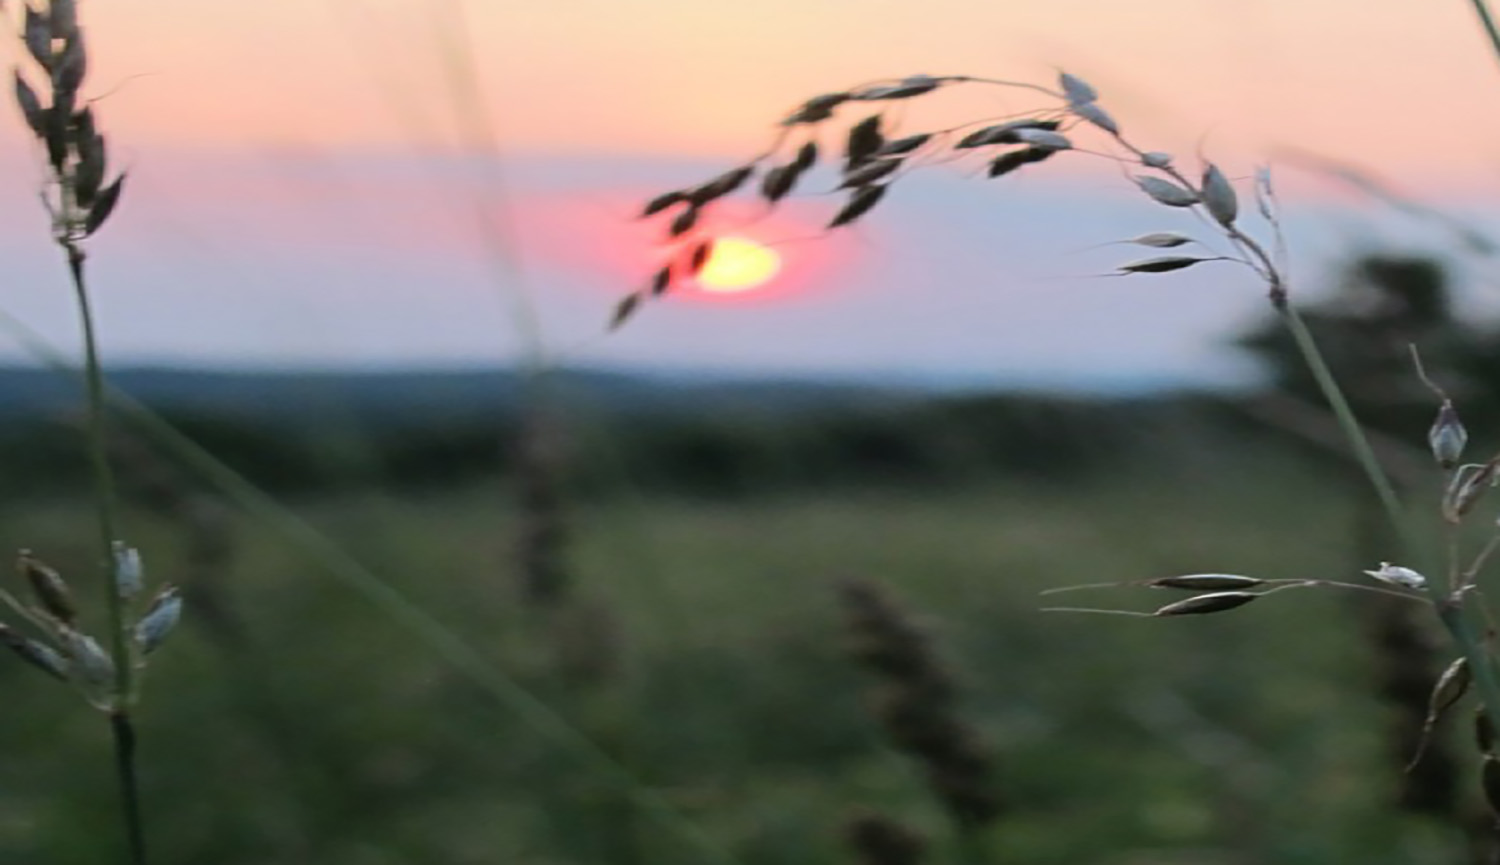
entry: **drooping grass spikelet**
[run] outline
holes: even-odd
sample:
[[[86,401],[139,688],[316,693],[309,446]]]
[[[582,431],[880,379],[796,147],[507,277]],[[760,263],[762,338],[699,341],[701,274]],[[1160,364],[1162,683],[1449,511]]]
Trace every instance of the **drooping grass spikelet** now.
[[[878,585],[862,579],[848,579],[839,584],[839,596],[845,613],[852,657],[879,681],[872,698],[872,709],[894,746],[923,767],[930,789],[960,832],[972,832],[990,825],[1002,810],[991,782],[991,759],[974,728],[958,716],[954,679],[937,654],[927,634]]]

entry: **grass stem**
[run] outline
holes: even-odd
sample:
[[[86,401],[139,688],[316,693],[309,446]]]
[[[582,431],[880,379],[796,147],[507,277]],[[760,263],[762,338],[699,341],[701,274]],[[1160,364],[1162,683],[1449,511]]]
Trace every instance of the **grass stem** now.
[[[134,730],[127,709],[119,708],[109,714],[111,730],[113,735],[117,773],[125,816],[132,865],[146,865],[147,860],[144,830],[136,768],[136,739]]]

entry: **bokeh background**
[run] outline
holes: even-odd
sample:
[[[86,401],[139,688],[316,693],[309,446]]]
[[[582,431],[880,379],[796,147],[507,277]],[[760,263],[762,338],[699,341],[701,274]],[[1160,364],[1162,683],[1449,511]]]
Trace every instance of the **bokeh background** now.
[[[1198,220],[1147,201],[1112,161],[1078,153],[993,181],[972,161],[932,166],[903,178],[870,216],[830,234],[832,171],[768,215],[751,203],[726,211],[735,231],[777,251],[782,270],[758,290],[724,296],[684,285],[610,332],[611,309],[662,263],[663,224],[635,218],[649,196],[701,182],[765,148],[785,113],[812,95],[892,76],[963,74],[1050,84],[1062,68],[1090,80],[1133,141],[1192,160],[1208,154],[1238,181],[1271,164],[1300,301],[1409,502],[1413,526],[1432,527],[1441,479],[1425,449],[1436,401],[1411,370],[1409,343],[1458,403],[1481,455],[1500,419],[1494,191],[1500,188],[1500,69],[1468,4],[1336,0],[967,2],[335,0],[83,2],[91,97],[128,185],[118,212],[88,247],[106,362],[121,392],[111,439],[131,536],[154,578],[181,583],[190,603],[183,629],[153,662],[140,720],[148,827],[158,863],[1083,863],[1484,862],[1494,846],[1464,705],[1412,770],[1430,685],[1449,658],[1423,617],[1377,596],[1292,590],[1226,615],[1164,620],[1042,611],[1056,605],[1149,611],[1178,596],[1135,586],[1042,596],[1061,587],[1208,572],[1357,581],[1396,549],[1328,414],[1248,269],[1213,263],[1166,275],[1111,275],[1139,253],[1117,242],[1150,231],[1207,232]],[[75,364],[78,334],[64,268],[36,199],[44,165],[16,112],[0,129],[0,257],[0,546],[32,549],[88,592],[93,535]],[[104,725],[74,695],[13,662],[0,667],[0,859],[72,865],[120,855]],[[889,110],[910,131],[1035,107],[1035,93],[976,88]]]

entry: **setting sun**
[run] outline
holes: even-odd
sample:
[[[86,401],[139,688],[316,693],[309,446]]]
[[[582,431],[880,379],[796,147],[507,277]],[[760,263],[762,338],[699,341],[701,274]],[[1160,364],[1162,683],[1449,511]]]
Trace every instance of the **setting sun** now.
[[[698,276],[698,281],[704,290],[719,293],[732,293],[754,290],[775,276],[780,267],[780,256],[767,246],[742,237],[723,237],[716,241],[708,258]]]

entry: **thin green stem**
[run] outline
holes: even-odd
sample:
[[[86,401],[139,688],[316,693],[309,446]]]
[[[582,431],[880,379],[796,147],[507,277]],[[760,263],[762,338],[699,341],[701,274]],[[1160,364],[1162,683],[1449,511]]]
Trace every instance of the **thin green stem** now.
[[[135,737],[128,713],[133,697],[134,657],[129,639],[124,600],[117,587],[114,558],[114,543],[117,538],[115,511],[115,485],[108,457],[105,424],[105,389],[92,310],[84,273],[85,252],[74,243],[63,241],[83,332],[88,413],[87,430],[88,450],[94,479],[100,562],[109,621],[111,651],[116,676],[109,714],[125,827],[133,865],[146,865],[146,852],[135,759]]]
[[[1471,0],[1471,4],[1475,11],[1485,32],[1488,37],[1493,51],[1498,59],[1500,59],[1500,28],[1484,0]]]
[[[122,708],[112,711],[109,716],[115,747],[116,766],[126,823],[132,865],[146,865],[147,858],[136,768],[136,738],[127,710]]]
[[[109,620],[111,647],[116,669],[115,698],[117,705],[126,705],[131,701],[134,664],[129,645],[123,599],[116,587],[113,546],[117,539],[115,511],[115,487],[112,470],[108,459],[105,425],[105,389],[91,305],[84,274],[85,253],[73,243],[64,243],[83,333],[88,412],[88,451],[94,477],[96,517],[99,536],[99,555]]]

